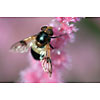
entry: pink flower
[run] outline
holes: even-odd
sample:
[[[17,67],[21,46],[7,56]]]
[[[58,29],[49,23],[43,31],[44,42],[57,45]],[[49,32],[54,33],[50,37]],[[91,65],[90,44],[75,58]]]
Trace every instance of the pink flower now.
[[[44,72],[41,65],[40,61],[37,61],[32,58],[31,54],[29,54],[30,64],[30,66],[19,74],[21,74],[21,82],[30,83],[49,83],[47,82],[51,83],[52,82],[53,83],[60,82],[59,79],[60,81],[60,77],[57,77],[57,73],[53,72],[52,77],[50,78],[47,73]]]
[[[67,68],[68,61],[68,57],[67,52],[65,49],[65,47],[67,43],[67,41],[73,41],[74,39],[74,35],[73,33],[78,31],[78,30],[74,25],[75,22],[80,21],[80,18],[78,17],[58,17],[54,19],[53,19],[49,25],[47,26],[52,26],[53,28],[54,36],[58,36],[62,34],[67,34],[58,38],[52,39],[51,44],[55,49],[52,49],[51,52],[51,57],[53,69],[52,77],[50,78],[47,73],[44,72],[41,65],[40,61],[37,61],[32,58],[31,55],[29,55],[30,65],[28,68],[21,72],[21,82],[34,83],[36,82],[37,83],[45,82],[50,83],[63,82],[62,77],[61,79],[61,75],[63,71],[63,70]],[[69,23],[71,22],[72,24]]]

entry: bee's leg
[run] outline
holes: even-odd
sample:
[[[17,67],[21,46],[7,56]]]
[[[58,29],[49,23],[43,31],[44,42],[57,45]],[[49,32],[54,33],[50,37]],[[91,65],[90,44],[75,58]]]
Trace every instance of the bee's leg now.
[[[62,36],[67,35],[66,33],[64,34],[62,34],[58,36],[53,37],[49,37],[53,39],[54,38],[58,38]]]
[[[50,78],[52,74],[52,65],[50,53],[50,45],[48,43],[46,46],[47,55],[46,56],[48,68],[48,71]]]
[[[44,72],[48,72],[49,73],[49,77],[51,77],[52,73],[52,66],[51,59],[48,57],[44,57],[42,61],[42,65]]]
[[[45,73],[46,71],[49,75],[50,78],[52,74],[52,66],[50,52],[50,44],[47,44],[45,49],[46,53],[46,55],[42,58],[41,56],[42,59],[39,60],[42,62],[42,66]]]
[[[52,49],[54,49],[54,47],[50,44],[49,44]]]
[[[43,67],[44,72],[48,72],[47,68],[46,67],[46,60],[44,58],[42,61],[41,59],[42,65],[42,69]]]
[[[47,56],[47,61],[49,74],[49,77],[51,77],[52,73],[52,63],[50,58],[48,57]]]

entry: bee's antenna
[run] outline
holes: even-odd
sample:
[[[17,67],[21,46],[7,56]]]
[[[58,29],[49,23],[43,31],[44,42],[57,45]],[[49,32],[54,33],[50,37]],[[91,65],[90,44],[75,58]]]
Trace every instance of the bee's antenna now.
[[[61,34],[61,35],[53,37],[49,37],[52,38],[58,38],[62,36],[66,35],[68,34]]]

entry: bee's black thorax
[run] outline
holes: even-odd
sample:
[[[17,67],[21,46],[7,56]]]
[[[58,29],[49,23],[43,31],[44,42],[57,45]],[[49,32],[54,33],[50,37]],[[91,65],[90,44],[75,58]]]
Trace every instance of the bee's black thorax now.
[[[38,47],[42,47],[46,45],[46,44],[50,42],[51,39],[50,38],[46,32],[43,31],[39,33],[36,38],[36,44]]]

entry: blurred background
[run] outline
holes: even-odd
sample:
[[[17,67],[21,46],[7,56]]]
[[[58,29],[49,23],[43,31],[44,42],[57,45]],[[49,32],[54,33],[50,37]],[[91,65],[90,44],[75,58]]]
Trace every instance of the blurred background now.
[[[84,18],[79,22],[76,23],[76,27],[80,28],[79,29],[79,31],[75,33],[75,42],[73,43],[69,43],[66,45],[66,49],[72,60],[71,65],[71,70],[67,70],[67,68],[63,73],[62,77],[65,82],[100,82],[100,18],[96,18],[90,17],[92,18]],[[44,25],[46,25],[54,18],[46,17],[35,17],[33,18],[0,18],[0,82],[16,82],[16,81],[19,77],[19,73],[29,65],[28,54],[29,53],[19,54],[9,52],[9,50],[12,44],[27,37],[39,32],[40,31],[40,27]]]

